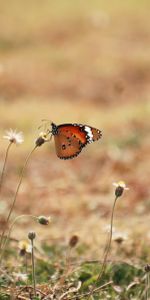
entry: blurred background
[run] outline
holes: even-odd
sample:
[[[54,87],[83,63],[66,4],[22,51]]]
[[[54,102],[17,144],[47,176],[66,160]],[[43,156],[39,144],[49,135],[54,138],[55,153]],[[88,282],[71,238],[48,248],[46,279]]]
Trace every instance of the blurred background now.
[[[43,230],[36,225],[24,220],[20,226],[16,226],[17,235],[24,239],[30,227],[34,228],[39,234],[40,239],[61,239],[65,241],[72,232],[78,232],[82,242],[89,246],[90,252],[96,254],[106,232],[110,219],[110,213],[114,196],[113,182],[124,180],[130,189],[124,193],[117,205],[115,224],[116,229],[128,235],[137,237],[137,241],[149,243],[150,238],[149,227],[150,193],[149,181],[150,175],[150,162],[149,158],[150,148],[150,38],[150,21],[149,16],[150,2],[146,0],[140,1],[132,0],[120,1],[88,0],[84,1],[34,0],[28,1],[22,0],[4,1],[0,0],[0,151],[0,165],[2,169],[7,142],[2,137],[6,129],[12,128],[24,132],[25,142],[19,147],[12,147],[8,160],[0,207],[0,217],[1,227],[4,223],[16,187],[23,162],[28,152],[32,149],[42,119],[49,119],[58,124],[70,122],[77,122],[90,125],[103,130],[103,139],[85,148],[79,156],[73,160],[63,161],[57,158],[53,141],[38,149],[31,158],[21,187],[13,216],[20,214],[51,215],[53,220],[51,227]]]

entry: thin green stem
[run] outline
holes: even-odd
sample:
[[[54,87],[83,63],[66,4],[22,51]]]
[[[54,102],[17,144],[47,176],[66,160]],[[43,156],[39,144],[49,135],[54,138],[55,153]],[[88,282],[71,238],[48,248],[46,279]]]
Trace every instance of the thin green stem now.
[[[113,205],[111,217],[110,229],[110,233],[107,247],[105,253],[103,262],[102,266],[101,271],[97,279],[98,282],[100,280],[102,276],[105,271],[106,263],[108,255],[110,250],[112,238],[113,229],[113,225],[114,213],[116,202],[118,197],[116,197]]]
[[[149,299],[149,294],[150,282],[150,275],[148,271],[148,274],[147,284],[148,288],[148,297]]]
[[[70,263],[71,253],[72,248],[69,246],[68,250],[66,254],[66,263],[64,273],[60,279],[60,284],[63,285],[65,281],[65,279],[66,279],[69,272],[70,267]]]
[[[24,260],[25,258],[24,262],[25,270],[25,274],[28,274],[28,261],[27,252],[25,252]],[[28,275],[26,278],[26,285],[28,285]]]
[[[13,143],[11,141],[8,145],[8,147],[7,147],[5,155],[4,162],[1,175],[0,180],[0,192],[1,194],[2,185],[5,171],[7,160],[10,148]]]
[[[34,292],[34,296],[36,296],[36,287],[35,272],[35,267],[34,252],[34,243],[32,238],[31,242],[32,250],[31,254],[32,266],[32,279]]]
[[[146,300],[150,299],[149,298],[149,283],[150,285],[149,278],[149,272],[147,272],[146,277]]]
[[[0,243],[0,251],[2,248],[3,238],[5,234],[6,228],[10,218],[15,205],[16,201],[20,186],[21,186],[22,181],[24,174],[24,172],[28,163],[30,157],[34,151],[37,147],[37,144],[31,151],[28,155],[26,159],[23,167],[21,173],[19,182],[14,196],[10,210],[6,220],[6,226],[2,233]]]
[[[0,264],[2,263],[2,259],[5,252],[5,251],[7,244],[8,241],[10,237],[11,232],[16,222],[20,219],[26,217],[30,217],[37,220],[38,218],[36,216],[30,215],[20,215],[19,217],[18,215],[12,223],[9,229],[8,234],[6,237],[4,242],[3,243],[3,248],[1,250],[0,260]]]
[[[110,250],[112,238],[113,228],[113,224],[114,214],[116,202],[118,198],[119,197],[115,197],[115,198],[112,209],[111,217],[110,228],[110,232],[109,236],[108,243],[105,250],[104,257],[102,265],[101,270],[92,289],[87,300],[90,299],[91,296],[95,288],[97,283],[102,277],[105,271],[107,260],[108,255]]]

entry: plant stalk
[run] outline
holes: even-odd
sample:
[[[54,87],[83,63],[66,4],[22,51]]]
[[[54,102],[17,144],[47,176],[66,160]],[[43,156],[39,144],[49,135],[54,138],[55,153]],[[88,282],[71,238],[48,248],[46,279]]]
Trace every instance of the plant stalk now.
[[[19,182],[14,196],[10,210],[6,220],[6,227],[8,223],[10,218],[15,205],[16,201],[20,186],[21,186],[22,181],[24,174],[24,172],[28,163],[29,159],[34,151],[37,147],[37,144],[31,151],[28,155],[26,159],[23,167],[21,173]],[[0,250],[1,252],[3,242],[3,238],[5,234],[6,230],[6,228],[5,228],[2,233],[0,243]]]
[[[34,243],[32,238],[31,242],[32,250],[31,254],[32,266],[32,279],[34,292],[34,296],[36,296],[36,287],[35,272],[35,267],[34,252]]]
[[[6,150],[4,161],[4,162],[1,175],[0,180],[0,192],[1,194],[2,185],[5,171],[7,160],[10,148],[12,144],[12,143],[11,141],[8,145],[7,149]]]
[[[107,258],[110,250],[112,238],[113,228],[113,224],[114,214],[116,202],[118,198],[117,196],[116,196],[113,204],[111,216],[110,231],[110,233],[108,243],[106,246],[106,249],[104,254],[104,258],[102,263],[102,267],[100,272],[97,278],[93,288],[92,289],[87,300],[89,300],[96,286],[97,282],[101,279],[103,274],[104,274],[106,266]]]
[[[20,219],[26,217],[30,217],[34,219],[37,219],[37,217],[32,215],[20,215],[19,217],[18,215],[12,223],[9,229],[8,234],[5,239],[3,243],[3,248],[1,250],[0,260],[0,264],[2,263],[2,259],[5,252],[5,251],[7,244],[8,241],[10,237],[11,232],[16,222]]]

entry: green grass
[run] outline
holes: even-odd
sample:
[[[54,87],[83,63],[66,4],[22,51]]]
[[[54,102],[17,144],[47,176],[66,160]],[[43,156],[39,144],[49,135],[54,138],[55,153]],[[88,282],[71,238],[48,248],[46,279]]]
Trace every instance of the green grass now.
[[[142,268],[135,264],[131,264],[124,262],[109,263],[107,267],[106,272],[101,281],[96,283],[96,288],[111,281],[114,282],[105,288],[99,291],[92,296],[94,300],[101,298],[101,299],[105,299],[108,295],[111,296],[111,299],[116,299],[117,296],[124,297],[128,299],[140,298],[145,288],[144,279],[145,274]],[[62,276],[65,269],[65,262],[63,257],[58,256],[58,252],[62,249],[53,245],[50,249],[48,244],[42,248],[46,250],[45,255],[45,259],[47,256],[47,252],[50,256],[48,260],[48,258],[44,261],[41,259],[36,259],[36,282],[39,290],[43,291],[43,284],[48,283],[51,287],[51,288],[58,284],[57,292],[59,295],[63,293],[64,286],[60,288],[58,283]],[[77,262],[78,258],[75,263],[72,264],[72,270],[69,276],[66,277],[65,284],[69,288],[69,284],[75,287],[81,281],[81,286],[80,290],[75,293],[69,294],[68,296],[77,294],[78,295],[88,293],[89,287],[95,284],[98,275],[100,270],[100,264],[97,262],[87,262],[79,264]],[[2,300],[3,298],[4,300],[5,290],[4,286],[7,286],[7,277],[3,276],[3,279],[1,279],[0,286],[3,291],[0,295]],[[28,286],[32,285],[32,275],[30,262],[28,259]],[[22,287],[25,286],[25,282],[18,280],[16,282],[16,291],[21,291]],[[24,273],[24,266],[18,271]],[[12,253],[10,253],[10,254],[12,258]]]

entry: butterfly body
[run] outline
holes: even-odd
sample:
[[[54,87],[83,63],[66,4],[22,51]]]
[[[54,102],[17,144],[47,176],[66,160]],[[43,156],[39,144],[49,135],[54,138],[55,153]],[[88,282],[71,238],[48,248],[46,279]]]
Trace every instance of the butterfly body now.
[[[52,128],[51,132],[54,137],[57,156],[61,159],[71,159],[79,155],[79,154],[86,145],[95,141],[101,138],[102,135],[100,130],[96,129],[87,125],[78,124],[74,123],[74,124],[69,123],[58,125],[51,123]]]

